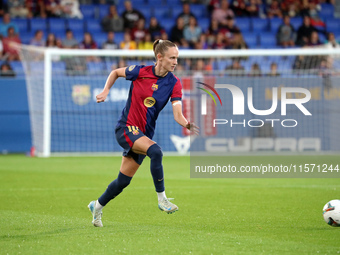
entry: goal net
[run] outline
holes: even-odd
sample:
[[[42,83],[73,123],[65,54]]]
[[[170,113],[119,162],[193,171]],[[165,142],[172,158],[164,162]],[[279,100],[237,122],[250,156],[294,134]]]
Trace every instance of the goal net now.
[[[313,48],[313,49],[267,50],[181,50],[175,75],[181,79],[183,87],[183,112],[186,117],[200,126],[200,136],[190,138],[189,133],[174,121],[171,104],[167,104],[158,119],[154,140],[162,147],[163,151],[184,154],[190,151],[218,153],[222,152],[285,151],[340,151],[340,82],[340,51],[336,49]],[[97,105],[95,97],[103,88],[108,74],[115,68],[133,65],[154,65],[153,52],[149,51],[45,49],[21,45],[21,56],[24,66],[28,92],[33,144],[38,155],[47,157],[54,153],[101,153],[122,152],[116,141],[114,131],[116,123],[125,105],[131,83],[122,78],[118,79],[111,90],[106,102]]]

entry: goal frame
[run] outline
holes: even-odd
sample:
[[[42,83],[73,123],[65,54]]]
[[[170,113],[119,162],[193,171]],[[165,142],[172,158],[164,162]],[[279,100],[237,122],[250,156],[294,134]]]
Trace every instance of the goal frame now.
[[[34,49],[39,51],[44,50],[44,101],[43,114],[44,118],[43,129],[43,148],[42,153],[38,152],[36,156],[43,157],[51,157],[51,117],[52,95],[52,63],[53,57],[61,55],[66,56],[95,56],[118,57],[154,57],[153,51],[149,50],[104,50],[96,49],[92,50],[72,49],[63,49],[47,48],[43,49],[34,47]],[[180,58],[223,58],[238,57],[261,56],[306,56],[310,55],[333,56],[335,55],[340,56],[340,49],[318,48],[298,48],[294,49],[255,49],[233,50],[180,50],[179,54]]]

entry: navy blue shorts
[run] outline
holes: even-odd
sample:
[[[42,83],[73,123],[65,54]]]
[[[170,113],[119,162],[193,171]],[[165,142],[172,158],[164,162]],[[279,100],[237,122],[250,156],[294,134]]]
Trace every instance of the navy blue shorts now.
[[[124,149],[123,154],[123,156],[127,157],[129,156],[133,158],[137,164],[141,165],[146,155],[138,154],[132,151],[132,147],[135,141],[141,137],[145,136],[145,135],[138,127],[132,126],[129,126],[125,127],[117,127],[115,130],[116,137],[117,141],[122,148]]]

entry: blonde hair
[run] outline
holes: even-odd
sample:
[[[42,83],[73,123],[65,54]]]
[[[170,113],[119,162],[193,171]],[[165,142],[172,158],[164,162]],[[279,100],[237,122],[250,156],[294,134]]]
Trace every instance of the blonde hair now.
[[[157,39],[153,44],[153,49],[156,60],[157,60],[157,56],[159,52],[163,56],[168,49],[168,48],[172,47],[176,47],[178,46],[174,43],[168,40]]]

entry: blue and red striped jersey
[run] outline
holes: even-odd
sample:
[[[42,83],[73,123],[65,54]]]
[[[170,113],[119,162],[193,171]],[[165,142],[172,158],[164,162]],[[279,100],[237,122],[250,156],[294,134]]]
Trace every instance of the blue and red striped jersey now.
[[[133,65],[126,68],[126,80],[132,80],[130,87],[128,99],[125,107],[122,112],[117,125],[122,127],[131,126],[137,126],[147,137],[151,138],[153,137],[157,119],[160,112],[169,101],[182,100],[182,85],[179,79],[175,75],[170,72],[164,77],[157,76],[155,73],[155,66],[137,66]]]

